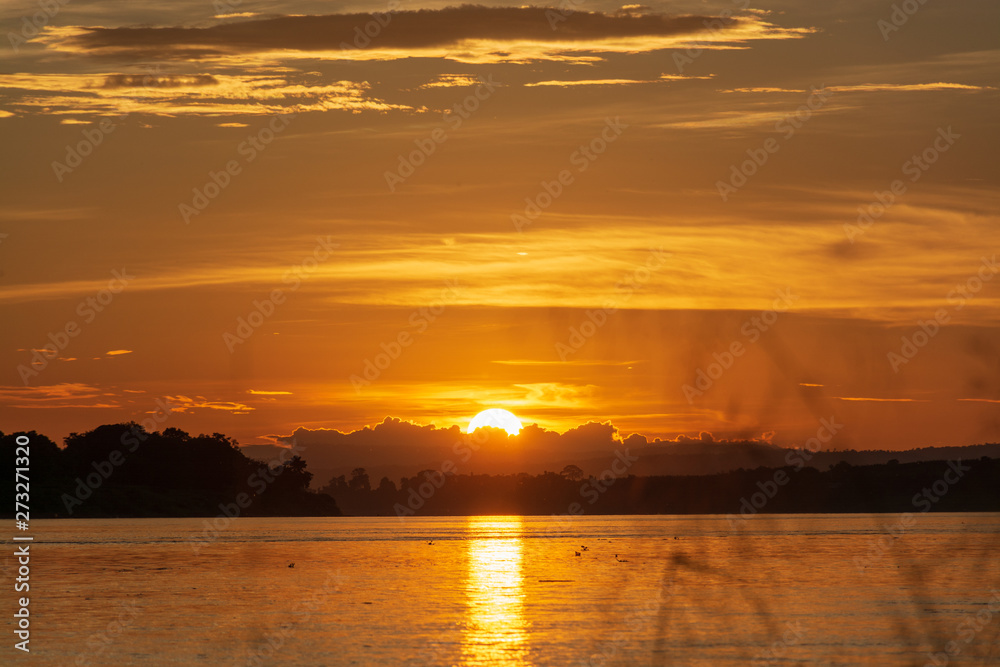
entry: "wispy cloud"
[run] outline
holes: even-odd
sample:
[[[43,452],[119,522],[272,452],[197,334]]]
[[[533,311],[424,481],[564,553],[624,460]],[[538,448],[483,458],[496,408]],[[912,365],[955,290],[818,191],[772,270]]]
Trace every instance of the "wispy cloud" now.
[[[723,129],[744,128],[773,125],[787,119],[791,112],[787,105],[781,105],[768,110],[730,110],[704,113],[691,118],[655,125],[667,129]],[[834,101],[828,101],[821,108],[812,112],[813,114],[845,111],[854,108]]]
[[[9,408],[46,409],[89,408],[105,409],[122,407],[117,403],[104,400],[109,394],[98,388],[84,383],[61,383],[54,385],[48,385],[33,387],[18,387],[4,386],[0,387],[0,403]]]
[[[112,115],[143,114],[174,116],[266,115],[289,111],[348,111],[354,113],[369,111],[412,110],[408,105],[391,104],[370,96],[368,82],[340,81],[321,85],[304,76],[292,82],[287,76],[229,74],[165,77],[149,77],[139,74],[19,74],[0,75],[0,86],[8,89],[9,100],[4,104],[17,111],[51,115],[86,114]]]
[[[248,414],[256,408],[239,402],[227,401],[215,401],[209,400],[202,396],[197,396],[193,398],[182,395],[165,397],[171,405],[174,412],[189,413],[195,410],[204,409],[224,411],[239,415],[244,414]]]
[[[422,234],[395,233],[392,247],[377,247],[345,242],[336,262],[320,265],[310,278],[327,302],[408,306],[435,302],[440,296],[444,279],[457,280],[460,287],[454,305],[596,307],[613,299],[627,308],[712,309],[769,308],[775,285],[791,284],[814,307],[848,315],[845,309],[867,307],[884,320],[907,321],[915,314],[937,306],[954,283],[953,267],[981,253],[981,234],[994,227],[998,216],[962,217],[927,228],[919,216],[923,202],[915,193],[893,223],[900,233],[893,236],[892,247],[901,257],[855,273],[850,266],[831,268],[837,280],[815,269],[817,259],[827,260],[826,245],[842,240],[840,221],[830,226],[783,224],[779,236],[772,232],[780,211],[769,209],[766,221],[742,214],[730,220],[713,216],[710,225],[691,224],[700,218],[694,213],[686,223],[666,226],[662,217],[619,217],[614,237],[608,236],[604,216],[582,214],[554,219],[551,228],[534,230],[529,241],[504,232],[455,234],[454,246]],[[194,254],[182,264],[149,262],[142,282],[128,288],[135,293],[200,287],[267,288],[280,283],[290,264],[300,257],[303,237],[269,238],[266,253],[255,247],[231,247],[228,266],[211,265],[211,257]],[[13,285],[0,292],[0,303],[30,302],[90,295],[106,286],[105,278]],[[643,288],[623,293],[616,285],[648,260],[650,249],[669,242],[670,260],[650,276]],[[1000,297],[984,293],[954,317],[983,319],[1000,304]],[[748,254],[773,257],[775,262],[732,265],[731,256]],[[520,280],[526,271],[545,276],[544,284],[524,285]],[[989,205],[993,199],[966,195],[965,204]],[[850,190],[835,201],[852,203],[859,198]],[[826,213],[809,213],[825,221]],[[947,247],[937,240],[949,235]],[[371,229],[392,229],[371,223]],[[793,215],[801,215],[804,207],[798,206]],[[528,255],[516,255],[527,247]]]
[[[837,400],[848,401],[886,402],[929,402],[928,400],[922,399],[900,398],[883,398],[861,397],[835,397]]]
[[[833,92],[915,92],[938,91],[976,91],[993,90],[993,87],[955,83],[935,82],[933,83],[866,83],[846,85],[834,85],[824,86],[825,90]],[[757,93],[761,94],[772,93],[786,94],[795,93],[808,93],[808,89],[802,89],[775,87],[741,87],[721,90],[720,93]]]
[[[568,80],[547,80],[523,84],[527,87],[549,86],[558,87],[591,86],[630,85],[647,84],[691,80],[705,80],[713,78],[713,75],[696,76],[668,75],[664,74],[655,79],[590,79]]]
[[[524,359],[518,360],[494,360],[492,363],[504,365],[519,366],[552,366],[557,367],[574,366],[591,366],[595,367],[606,366],[610,367],[615,366],[629,366],[638,364],[643,362],[637,361],[622,361],[588,360],[568,359],[564,361],[558,360],[534,360]]]
[[[955,83],[936,82],[936,83],[903,84],[887,83],[872,83],[849,85],[829,86],[825,89],[835,92],[908,92],[941,91],[979,91],[995,89],[988,86],[979,86]]]
[[[237,13],[232,13],[216,14],[214,18],[219,19],[246,18],[250,18],[260,16],[260,14],[256,12],[235,12]]]
[[[742,87],[740,88],[726,89],[719,91],[722,93],[801,93],[807,91],[800,89],[792,89],[776,87]]]
[[[418,89],[448,88],[453,87],[467,87],[480,84],[481,80],[477,77],[465,74],[441,74],[431,81],[418,87]]]

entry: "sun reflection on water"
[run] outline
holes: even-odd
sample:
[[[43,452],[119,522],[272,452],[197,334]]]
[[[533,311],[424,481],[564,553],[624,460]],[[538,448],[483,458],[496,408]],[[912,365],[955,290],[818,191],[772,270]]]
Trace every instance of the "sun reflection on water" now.
[[[527,643],[527,623],[524,616],[524,597],[521,572],[522,556],[521,517],[469,517],[467,528],[470,535],[468,551],[466,590],[468,610],[463,639],[463,665],[497,665],[522,667],[532,664],[529,658]]]

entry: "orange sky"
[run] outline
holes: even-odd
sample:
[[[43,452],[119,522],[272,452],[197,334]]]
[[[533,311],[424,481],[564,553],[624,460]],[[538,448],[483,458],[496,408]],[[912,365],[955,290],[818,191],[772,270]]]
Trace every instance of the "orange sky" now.
[[[123,2],[67,3],[32,37],[22,18],[39,11],[35,2],[6,3],[0,13],[0,130],[4,137],[0,218],[0,430],[35,429],[56,438],[104,423],[147,419],[164,399],[176,408],[162,426],[233,435],[246,445],[304,427],[355,430],[389,416],[447,428],[490,406],[508,408],[527,422],[563,432],[587,421],[611,421],[623,432],[665,437],[702,432],[796,443],[814,434],[821,418],[834,415],[846,425],[839,447],[894,448],[996,441],[1000,434],[997,140],[998,60],[996,3],[926,4],[896,30],[885,29],[892,3],[680,2],[643,6],[584,1],[577,12],[490,5],[446,9],[448,3],[241,2],[218,18],[211,3],[190,0],[157,7]],[[50,343],[62,348],[53,359],[35,352]]]

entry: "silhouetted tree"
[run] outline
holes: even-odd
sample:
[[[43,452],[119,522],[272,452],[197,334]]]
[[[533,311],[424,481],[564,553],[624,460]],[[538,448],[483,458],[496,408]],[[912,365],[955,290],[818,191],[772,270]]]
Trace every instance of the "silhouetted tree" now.
[[[285,463],[281,472],[282,476],[290,480],[290,486],[303,492],[307,490],[313,477],[313,473],[307,471],[307,462],[297,455]]]
[[[579,481],[583,479],[584,474],[582,469],[575,465],[571,464],[564,467],[560,474],[560,475],[571,481]]]
[[[357,468],[352,471],[350,480],[348,485],[351,490],[356,491],[362,491],[366,492],[370,491],[370,480],[365,468]]]
[[[32,491],[32,512],[45,516],[211,516],[218,513],[220,504],[231,503],[241,493],[253,498],[245,514],[316,515],[340,515],[333,501],[308,491],[312,476],[301,457],[296,457],[269,471],[264,463],[250,459],[239,448],[236,440],[219,433],[194,437],[176,427],[150,433],[134,422],[98,426],[90,432],[69,434],[61,451],[50,439],[35,433],[26,434],[30,441],[30,472]],[[0,453],[15,444],[17,434],[6,436],[0,433]],[[263,470],[271,479],[262,491],[258,486],[262,478],[254,476]],[[7,458],[14,462],[14,451]]]

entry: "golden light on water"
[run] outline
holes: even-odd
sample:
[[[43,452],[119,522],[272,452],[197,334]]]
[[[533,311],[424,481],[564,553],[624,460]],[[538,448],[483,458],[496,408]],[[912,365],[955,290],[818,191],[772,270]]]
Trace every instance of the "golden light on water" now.
[[[524,595],[521,569],[522,563],[521,517],[468,517],[468,530],[470,534],[466,587],[468,611],[463,638],[462,665],[484,665],[523,666],[532,664],[529,657],[527,642],[527,624],[524,614]]]

